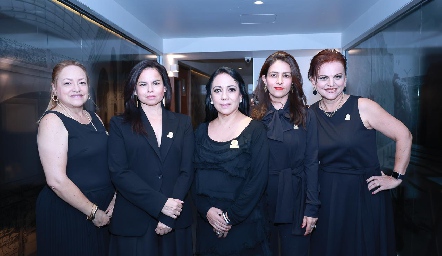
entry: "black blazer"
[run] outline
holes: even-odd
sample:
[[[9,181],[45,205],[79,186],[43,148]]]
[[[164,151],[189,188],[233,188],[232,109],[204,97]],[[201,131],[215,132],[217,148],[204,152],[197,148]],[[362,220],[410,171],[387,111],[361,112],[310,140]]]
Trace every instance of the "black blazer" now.
[[[111,233],[124,236],[143,236],[147,230],[154,230],[159,221],[175,229],[190,226],[192,222],[191,205],[190,199],[187,195],[194,176],[193,162],[194,140],[193,129],[191,125],[190,117],[163,109],[162,114],[162,129],[161,148],[158,147],[156,136],[146,116],[142,111],[142,120],[147,136],[134,133],[130,124],[125,122],[122,116],[115,116],[110,119],[110,133],[108,143],[108,158],[111,178],[117,190],[117,196],[110,227]],[[185,202],[181,214],[176,220],[161,213],[163,207],[169,197],[180,199]]]

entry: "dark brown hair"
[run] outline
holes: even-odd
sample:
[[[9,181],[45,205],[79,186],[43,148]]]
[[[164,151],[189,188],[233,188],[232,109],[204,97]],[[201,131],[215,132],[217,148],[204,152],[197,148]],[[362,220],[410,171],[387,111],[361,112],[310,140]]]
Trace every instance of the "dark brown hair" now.
[[[292,87],[288,95],[290,119],[294,124],[305,126],[306,118],[306,98],[302,88],[303,82],[299,67],[294,57],[286,52],[282,51],[277,51],[269,56],[264,63],[259,74],[258,84],[254,92],[258,103],[253,107],[251,115],[253,119],[261,120],[266,113],[271,103],[270,94],[264,91],[265,84],[262,78],[263,75],[267,77],[268,70],[275,62],[279,60],[289,64],[291,70],[292,82]]]
[[[226,74],[233,78],[238,84],[239,90],[242,97],[242,102],[240,102],[238,109],[243,115],[249,116],[249,111],[250,107],[249,98],[246,87],[245,88],[245,83],[243,79],[239,73],[235,69],[228,67],[219,67],[211,76],[206,86],[205,108],[206,114],[205,122],[210,122],[218,117],[218,112],[211,102],[211,98],[210,98],[212,87],[213,82],[216,77],[221,74]]]
[[[324,49],[314,56],[311,61],[310,66],[308,73],[308,77],[311,81],[312,79],[316,80],[317,78],[320,67],[325,63],[334,62],[339,62],[343,65],[346,75],[347,69],[347,61],[344,55],[342,55],[339,51],[332,49]]]
[[[137,100],[134,96],[135,89],[139,78],[142,72],[146,69],[151,68],[157,70],[161,76],[163,81],[164,86],[166,87],[166,91],[164,95],[166,106],[168,106],[170,102],[172,95],[172,91],[170,81],[165,67],[160,64],[156,61],[152,60],[143,60],[133,67],[126,82],[124,89],[124,102],[125,110],[123,116],[125,121],[131,124],[133,131],[139,134],[148,135],[144,128],[141,117],[142,113],[142,108],[137,106]]]

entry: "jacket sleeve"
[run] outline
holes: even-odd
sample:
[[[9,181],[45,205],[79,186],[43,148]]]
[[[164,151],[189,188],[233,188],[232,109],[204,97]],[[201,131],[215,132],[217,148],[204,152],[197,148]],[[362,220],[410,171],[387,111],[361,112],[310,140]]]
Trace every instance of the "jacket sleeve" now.
[[[194,178],[193,156],[194,152],[194,136],[193,129],[191,123],[190,117],[186,116],[181,120],[185,122],[181,127],[184,129],[182,145],[180,145],[182,148],[181,163],[179,175],[176,181],[171,197],[174,198],[179,199],[183,201],[188,193]],[[174,229],[176,220],[161,213],[159,220],[166,225]],[[183,207],[192,207],[189,205],[183,205]]]
[[[306,147],[304,159],[304,169],[306,180],[306,201],[304,213],[304,216],[313,217],[318,217],[318,213],[320,204],[319,197],[318,172],[318,167],[319,163],[318,158],[318,137],[317,122],[315,114],[313,110],[310,107],[307,112],[307,119],[306,126],[307,130]]]
[[[269,147],[265,129],[263,124],[258,121],[251,121],[253,122],[257,122],[258,127],[253,131],[251,147],[251,162],[250,171],[241,190],[239,195],[235,201],[227,211],[228,216],[233,226],[245,220],[250,214],[256,206],[258,202],[261,198],[267,184],[268,175]]]
[[[132,146],[125,139],[124,132],[131,132],[133,130],[123,129],[123,121],[121,117],[113,117],[110,122],[110,130],[108,142],[108,160],[111,179],[117,190],[118,195],[123,197],[130,202],[157,219],[161,211],[168,198],[166,196],[150,187],[147,183],[142,180],[134,170],[130,169],[128,158],[128,148]]]

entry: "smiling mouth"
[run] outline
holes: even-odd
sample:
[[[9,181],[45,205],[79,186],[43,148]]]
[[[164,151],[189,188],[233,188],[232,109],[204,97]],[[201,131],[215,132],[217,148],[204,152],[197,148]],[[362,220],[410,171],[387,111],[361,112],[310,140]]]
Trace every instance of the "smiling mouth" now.
[[[285,88],[281,87],[274,87],[275,90],[283,90]]]

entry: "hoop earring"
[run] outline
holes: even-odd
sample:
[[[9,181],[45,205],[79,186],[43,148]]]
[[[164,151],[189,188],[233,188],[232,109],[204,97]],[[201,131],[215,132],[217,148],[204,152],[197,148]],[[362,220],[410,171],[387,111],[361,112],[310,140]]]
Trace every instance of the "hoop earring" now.
[[[264,90],[266,93],[268,89],[267,88],[266,83],[264,86]]]
[[[313,95],[317,95],[317,91],[316,88],[314,88],[313,93]]]
[[[138,108],[139,107],[138,103],[138,99],[137,95],[134,95],[134,99],[136,108]]]
[[[51,99],[52,101],[57,102],[58,102],[58,96],[56,95],[54,94],[56,93],[52,94]]]

